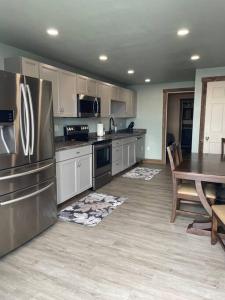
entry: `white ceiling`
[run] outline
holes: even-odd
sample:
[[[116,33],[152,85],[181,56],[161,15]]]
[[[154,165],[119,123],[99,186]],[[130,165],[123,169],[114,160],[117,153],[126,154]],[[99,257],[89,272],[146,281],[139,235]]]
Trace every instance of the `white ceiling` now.
[[[125,84],[138,84],[143,83],[146,77],[150,77],[153,82],[164,82],[194,80],[195,68],[225,66],[225,40],[224,36],[225,22],[225,0],[79,0],[0,0],[0,41],[19,48],[32,52],[113,80]],[[46,35],[46,28],[54,26],[59,30],[59,37],[53,38]],[[190,34],[186,37],[178,38],[176,34],[177,29],[184,27],[190,28]],[[108,62],[104,63],[99,62],[98,58],[99,54],[107,54],[109,58]],[[198,62],[190,62],[189,57],[196,53],[200,54],[201,58]],[[136,73],[129,77],[126,72],[128,68],[134,68]]]

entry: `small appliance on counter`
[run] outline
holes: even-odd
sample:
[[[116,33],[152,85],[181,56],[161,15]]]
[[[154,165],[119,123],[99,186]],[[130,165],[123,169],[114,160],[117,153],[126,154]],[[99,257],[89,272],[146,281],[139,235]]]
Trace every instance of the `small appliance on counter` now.
[[[103,137],[104,135],[104,125],[102,123],[98,123],[97,126],[97,136],[99,137]]]
[[[89,129],[88,125],[69,125],[64,127],[64,136],[66,141],[76,140],[77,141],[88,141],[89,139]]]
[[[133,122],[131,122],[128,127],[127,129],[127,133],[128,132],[132,133],[133,131],[133,130],[135,123]]]

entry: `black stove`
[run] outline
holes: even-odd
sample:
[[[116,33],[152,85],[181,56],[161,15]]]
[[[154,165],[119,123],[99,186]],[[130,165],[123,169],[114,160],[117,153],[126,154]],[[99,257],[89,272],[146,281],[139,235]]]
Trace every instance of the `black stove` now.
[[[66,141],[74,140],[79,141],[88,141],[89,139],[89,129],[88,125],[68,125],[64,127],[64,136]]]

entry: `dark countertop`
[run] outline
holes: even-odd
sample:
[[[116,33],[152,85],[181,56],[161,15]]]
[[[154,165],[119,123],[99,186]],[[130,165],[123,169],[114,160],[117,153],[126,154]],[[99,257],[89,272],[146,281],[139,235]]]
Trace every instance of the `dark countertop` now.
[[[90,136],[90,140],[88,141],[65,141],[64,137],[56,137],[55,140],[55,149],[56,151],[60,151],[67,150],[71,148],[75,148],[84,146],[91,145],[95,142],[99,140],[106,140],[108,139],[115,140],[132,137],[135,137],[146,134],[146,129],[134,129],[133,132],[128,132],[124,130],[118,131],[117,133],[107,134],[103,137],[99,138],[97,137],[96,133],[91,133]]]

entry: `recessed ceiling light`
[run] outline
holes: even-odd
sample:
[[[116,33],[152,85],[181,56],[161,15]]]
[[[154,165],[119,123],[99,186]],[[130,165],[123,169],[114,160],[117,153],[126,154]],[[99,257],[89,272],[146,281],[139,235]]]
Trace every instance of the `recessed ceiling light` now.
[[[57,29],[55,28],[49,28],[46,30],[47,34],[48,34],[52,36],[57,36],[59,33]]]
[[[196,54],[191,56],[191,60],[195,61],[200,59],[200,56]]]
[[[132,69],[130,69],[126,72],[129,74],[134,74],[136,72]]]
[[[179,29],[177,32],[177,35],[180,36],[185,36],[189,34],[189,29],[185,28],[181,28],[183,29]]]
[[[146,78],[145,81],[147,83],[148,83],[152,80],[150,78]]]
[[[99,60],[103,61],[107,61],[108,59],[109,58],[105,55],[100,55],[99,58]]]

